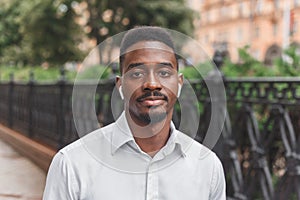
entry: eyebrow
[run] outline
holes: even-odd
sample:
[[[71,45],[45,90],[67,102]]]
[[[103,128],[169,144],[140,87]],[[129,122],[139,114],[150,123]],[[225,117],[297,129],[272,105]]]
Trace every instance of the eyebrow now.
[[[168,66],[172,68],[173,68],[173,65],[171,63],[167,62],[163,62],[158,64],[166,66]]]
[[[146,65],[145,63],[130,63],[132,64],[128,65],[128,69],[130,69],[141,66]],[[162,63],[158,63],[158,65],[168,66],[169,67],[174,68],[172,64],[168,62],[160,62]]]
[[[144,65],[144,63],[133,63],[129,65],[128,64],[128,69],[130,69]]]

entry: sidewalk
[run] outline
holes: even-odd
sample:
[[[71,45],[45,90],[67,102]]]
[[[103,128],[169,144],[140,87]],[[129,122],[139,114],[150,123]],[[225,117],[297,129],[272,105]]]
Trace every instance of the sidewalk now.
[[[43,191],[45,185],[46,173],[31,162],[31,161],[17,153],[12,147],[0,140],[0,200],[41,200]]]

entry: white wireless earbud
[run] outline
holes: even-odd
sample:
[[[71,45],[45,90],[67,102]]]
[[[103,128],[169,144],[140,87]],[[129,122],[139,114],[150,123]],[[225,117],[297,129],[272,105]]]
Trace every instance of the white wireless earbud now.
[[[178,83],[178,87],[177,98],[179,98],[181,93],[182,85]]]
[[[122,86],[120,86],[119,89],[119,93],[122,100],[124,100],[124,95],[122,90]]]

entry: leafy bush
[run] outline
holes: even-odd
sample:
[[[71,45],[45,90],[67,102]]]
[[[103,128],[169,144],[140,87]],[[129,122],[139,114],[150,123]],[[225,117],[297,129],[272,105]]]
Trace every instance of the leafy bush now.
[[[275,61],[275,65],[278,71],[281,75],[290,76],[299,76],[300,74],[300,55],[298,51],[297,46],[291,45],[290,47],[285,50],[284,51],[284,56],[276,59]]]
[[[99,78],[104,79],[108,79],[110,76],[112,72],[111,73],[111,68],[106,66],[96,65],[91,67],[85,68],[81,70],[77,73],[76,79],[81,80],[98,80]]]
[[[188,66],[181,70],[180,71],[184,76],[184,78],[189,79],[204,79],[202,78],[208,75],[210,71],[212,71],[215,67],[213,63],[209,61],[207,61],[202,63],[201,63],[196,66]]]
[[[48,81],[55,81],[59,80],[60,76],[60,69],[58,68],[48,68],[48,69],[40,67],[16,67],[12,66],[6,67],[8,66],[0,66],[0,80],[5,81],[11,80],[10,79],[10,74],[13,74],[15,82],[16,81],[29,81],[31,71],[34,75],[34,80],[39,82]],[[66,69],[65,76],[66,74],[66,79],[70,81],[73,80],[76,75],[76,71],[67,71]]]
[[[276,70],[268,66],[266,66],[261,62],[256,59],[249,54],[249,46],[246,46],[243,48],[238,49],[239,56],[241,61],[237,64],[232,62],[228,59],[226,59],[224,64],[222,68],[221,68],[225,76],[230,77],[238,77],[249,76],[254,77],[254,76],[258,77],[263,76],[272,76],[276,75]]]

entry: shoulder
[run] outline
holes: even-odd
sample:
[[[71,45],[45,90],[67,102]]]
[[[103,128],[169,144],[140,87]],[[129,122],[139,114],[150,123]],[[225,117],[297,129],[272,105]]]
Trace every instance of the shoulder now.
[[[109,141],[110,137],[109,137],[114,125],[112,124],[105,127],[96,130],[79,139],[63,148],[57,152],[53,159],[49,168],[47,178],[44,199],[79,199],[79,196],[84,196],[86,193],[86,186],[89,181],[90,183],[90,178],[95,176],[89,176],[92,174],[94,175],[102,169],[102,165],[100,165],[97,159],[97,152],[103,152],[103,150],[96,147],[101,147],[105,146],[104,150],[109,151]]]
[[[194,140],[188,136],[180,132],[179,137],[180,141],[183,141],[184,150],[186,157],[193,165],[200,175],[201,177],[205,177],[209,186],[210,194],[210,199],[217,200],[222,199],[226,199],[225,191],[226,186],[224,172],[222,164],[220,160],[216,154],[211,150],[202,144]]]
[[[100,152],[105,152],[105,151],[109,152],[111,147],[111,134],[114,128],[114,123],[107,126],[98,129],[88,134],[66,146],[58,151],[56,155],[57,159],[55,160],[66,160],[63,162],[68,162],[70,166],[71,165],[75,166],[79,165],[83,163],[88,163],[92,164],[95,159],[95,155],[96,155]]]
[[[111,134],[114,128],[115,124],[116,123],[113,123],[106,126],[95,130],[89,133],[75,141],[69,144],[63,148],[59,151],[60,153],[65,154],[79,153],[81,151],[85,150],[86,146],[91,145],[96,142],[100,142],[101,143],[105,142],[109,142]]]
[[[217,155],[213,151],[202,144],[196,141],[183,133],[179,132],[178,137],[179,140],[181,145],[181,148],[185,155],[187,161],[191,163],[198,169],[204,170],[209,174],[213,175],[216,171],[223,173],[223,167],[221,162]]]
[[[218,161],[219,159],[215,153],[211,150],[202,144],[194,140],[194,139],[179,131],[178,132],[178,136],[177,134],[178,140],[179,140],[183,150],[187,156],[199,160],[206,160],[204,159],[214,160]]]

